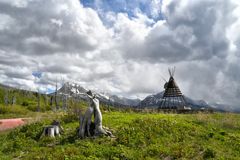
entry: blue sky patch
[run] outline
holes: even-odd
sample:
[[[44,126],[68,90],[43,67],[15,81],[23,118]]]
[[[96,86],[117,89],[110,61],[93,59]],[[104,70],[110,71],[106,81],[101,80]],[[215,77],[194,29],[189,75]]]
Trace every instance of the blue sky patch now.
[[[104,13],[108,12],[119,13],[126,13],[130,19],[135,17],[135,13],[137,9],[139,11],[141,12],[147,16],[155,21],[162,20],[164,19],[164,15],[163,15],[161,10],[162,0],[159,0],[157,4],[153,5],[153,1],[145,0],[80,0],[81,3],[84,7],[88,7],[93,9],[96,10],[103,21],[104,21]]]
[[[42,72],[38,71],[33,71],[32,74],[35,78],[39,78],[39,80],[42,76]]]

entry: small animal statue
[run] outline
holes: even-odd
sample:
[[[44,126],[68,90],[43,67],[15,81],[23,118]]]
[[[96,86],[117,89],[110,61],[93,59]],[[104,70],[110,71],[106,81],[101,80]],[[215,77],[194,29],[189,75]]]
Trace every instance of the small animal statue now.
[[[89,104],[89,105],[84,115],[82,116],[80,116],[80,127],[78,131],[79,132],[79,136],[80,138],[84,138],[85,136],[85,132],[86,132],[85,130],[87,129],[87,136],[91,136],[90,129],[92,121],[92,116],[94,112],[94,110],[91,100]],[[88,96],[91,97],[93,96],[92,92],[89,90],[87,93]]]
[[[51,124],[54,128],[54,131],[55,135],[59,135],[60,137],[60,133],[63,133],[64,131],[62,127],[63,126],[61,126],[59,121],[54,120]]]
[[[51,125],[47,126],[45,126],[44,129],[43,134],[46,135],[44,136],[55,137],[55,128]]]
[[[51,137],[60,136],[60,133],[63,132],[63,128],[61,126],[59,121],[54,120],[51,124],[52,125],[46,126],[44,128],[42,136],[43,135]]]

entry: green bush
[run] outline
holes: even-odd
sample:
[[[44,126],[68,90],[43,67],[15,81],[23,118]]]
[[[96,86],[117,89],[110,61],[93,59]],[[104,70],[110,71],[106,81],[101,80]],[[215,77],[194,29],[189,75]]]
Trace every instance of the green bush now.
[[[204,152],[203,158],[205,159],[214,158],[215,156],[215,152],[211,149],[207,148]]]
[[[19,106],[15,105],[11,106],[0,106],[0,114],[19,114],[21,115],[26,114],[30,111],[24,107]]]
[[[65,123],[76,122],[74,121],[79,121],[79,119],[78,115],[71,113],[69,113],[67,114],[62,117],[62,121]]]
[[[30,104],[26,101],[24,101],[23,103],[22,101],[22,106],[28,106]]]

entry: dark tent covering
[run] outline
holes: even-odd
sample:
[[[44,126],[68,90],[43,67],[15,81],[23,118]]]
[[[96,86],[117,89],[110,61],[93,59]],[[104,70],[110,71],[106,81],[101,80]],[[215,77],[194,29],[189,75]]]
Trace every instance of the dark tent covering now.
[[[180,90],[173,77],[174,76],[175,68],[171,70],[169,68],[169,72],[170,76],[168,83],[167,81],[165,85],[164,84],[165,91],[162,98],[161,102],[159,106],[159,109],[179,109],[181,110],[185,108],[186,106],[186,102],[183,96],[183,95]]]

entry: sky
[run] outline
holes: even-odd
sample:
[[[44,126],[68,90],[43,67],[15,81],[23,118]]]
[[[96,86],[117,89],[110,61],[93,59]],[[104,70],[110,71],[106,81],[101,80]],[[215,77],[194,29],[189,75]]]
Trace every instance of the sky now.
[[[60,83],[67,82],[75,82],[89,89],[134,98],[143,98],[148,95],[163,91],[164,80],[169,78],[168,67],[176,67],[175,79],[180,88],[185,95],[195,99],[203,99],[207,101],[228,104],[238,107],[240,103],[240,29],[240,2],[236,0],[129,0],[46,0],[0,0],[0,83],[24,89],[36,90],[37,88],[48,91],[54,88],[56,80]]]

